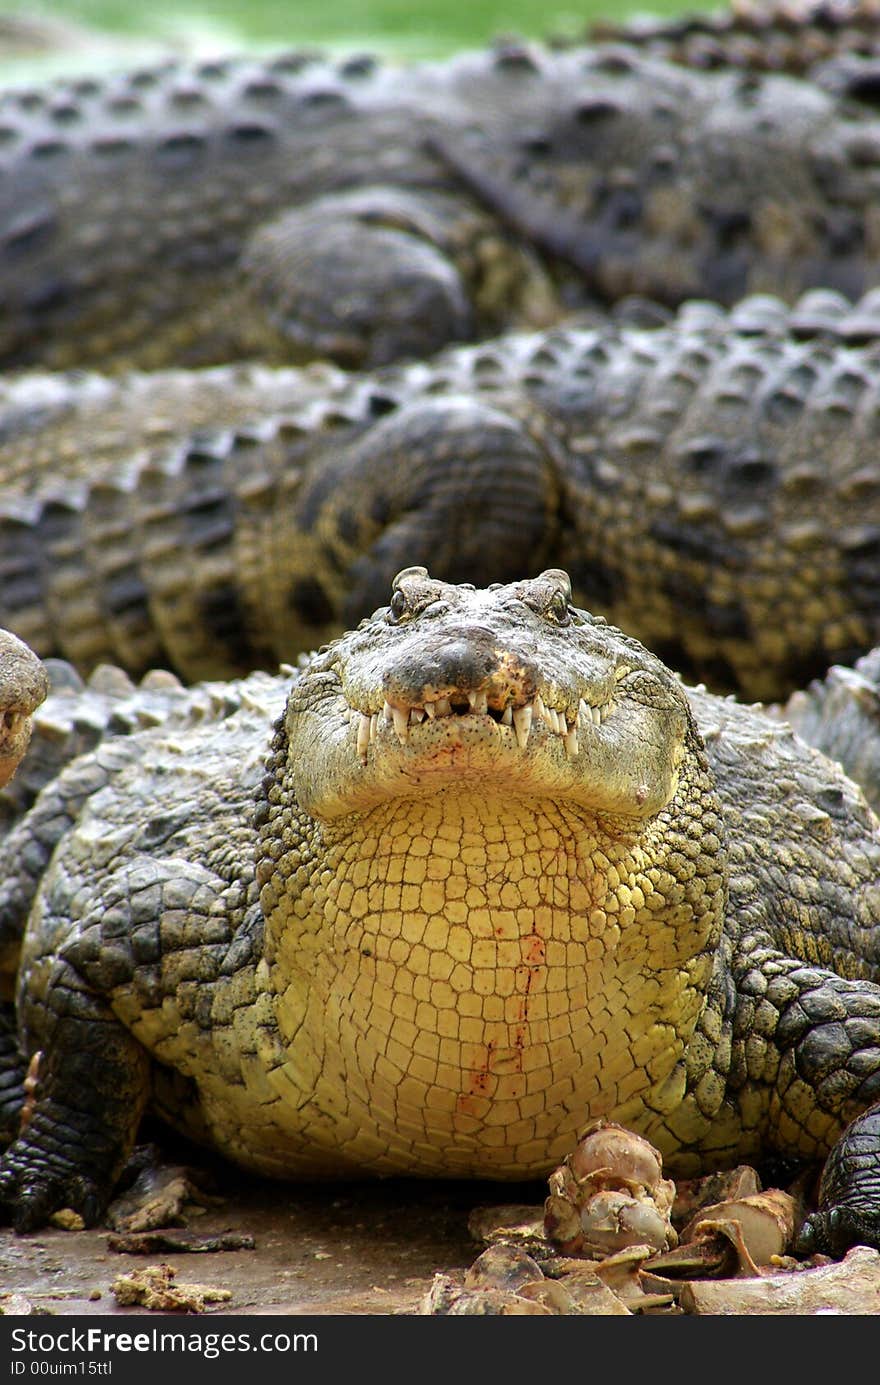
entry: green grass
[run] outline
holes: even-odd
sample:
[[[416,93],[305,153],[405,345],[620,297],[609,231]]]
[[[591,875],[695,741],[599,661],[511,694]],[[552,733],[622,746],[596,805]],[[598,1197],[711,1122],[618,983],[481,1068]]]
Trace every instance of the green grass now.
[[[146,5],[125,0],[61,0],[42,6],[30,0],[0,0],[0,14],[22,12],[33,18],[42,13],[110,33],[197,49],[245,43],[261,46],[308,43],[350,48],[368,45],[381,51],[430,56],[484,43],[502,32],[541,37],[551,34],[578,35],[590,19],[603,16],[618,19],[635,12],[676,13],[687,7],[686,0],[584,0],[580,5],[568,0],[393,0],[213,0],[180,4],[180,0],[153,0]]]

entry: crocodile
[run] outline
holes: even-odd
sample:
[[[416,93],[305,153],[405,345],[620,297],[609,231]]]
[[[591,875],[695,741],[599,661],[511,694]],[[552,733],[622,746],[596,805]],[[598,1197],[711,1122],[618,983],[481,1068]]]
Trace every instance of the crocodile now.
[[[380,604],[395,572],[411,558],[445,580],[486,583],[518,577],[526,552],[532,571],[564,562],[579,602],[629,631],[681,673],[753,699],[780,700],[836,662],[847,664],[880,641],[880,489],[876,420],[880,399],[880,298],[875,291],[854,305],[828,290],[816,290],[788,308],[781,300],[754,294],[731,310],[693,301],[653,328],[628,321],[508,335],[493,342],[450,348],[432,360],[348,376],[331,368],[240,373],[242,368],[103,381],[95,376],[18,378],[0,388],[0,620],[44,657],[63,656],[86,672],[102,662],[121,664],[134,676],[164,664],[188,680],[231,676],[283,660],[336,636]],[[186,431],[206,403],[227,425]]]
[[[36,1227],[62,1205],[96,1223],[148,1108],[244,1168],[284,1180],[393,1174],[517,1179],[547,1174],[590,1120],[606,1116],[641,1131],[679,1177],[770,1153],[826,1165],[818,1209],[805,1224],[802,1243],[840,1254],[852,1241],[879,1243],[880,1041],[880,823],[836,765],[762,712],[685,685],[637,641],[571,604],[570,580],[559,570],[487,589],[441,583],[419,566],[397,574],[389,605],[282,675],[254,674],[231,693],[237,709],[217,723],[138,731],[117,741],[118,763],[67,824],[33,895],[17,985],[19,1059],[0,1091],[37,1072],[24,1122],[0,1162],[0,1196],[18,1231]]]
[[[545,326],[580,306],[637,292],[674,304],[697,295],[728,303],[756,290],[792,297],[820,284],[856,296],[880,282],[876,193],[880,124],[870,106],[785,75],[690,70],[617,45],[547,46],[505,41],[489,51],[438,62],[391,66],[361,55],[335,60],[305,53],[146,68],[105,78],[74,79],[0,95],[0,360],[6,366],[149,368],[208,365],[249,356],[278,362],[332,357],[346,367],[375,365],[514,327]]]
[[[741,68],[748,71],[775,71],[800,76],[815,75],[821,80],[837,60],[870,60],[880,56],[880,24],[874,0],[808,0],[793,6],[789,0],[762,0],[758,5],[734,3],[728,8],[669,17],[640,14],[621,21],[603,18],[587,26],[588,42],[633,45],[649,55],[695,68]]]
[[[831,668],[824,680],[813,680],[807,688],[794,692],[784,705],[768,708],[769,713],[789,722],[800,737],[840,763],[846,772],[861,788],[874,811],[880,814],[880,647],[876,647],[856,662],[852,668],[836,665]]]
[[[7,785],[26,753],[32,733],[34,713],[49,693],[49,679],[44,667],[27,645],[10,632],[0,629],[0,789]]]

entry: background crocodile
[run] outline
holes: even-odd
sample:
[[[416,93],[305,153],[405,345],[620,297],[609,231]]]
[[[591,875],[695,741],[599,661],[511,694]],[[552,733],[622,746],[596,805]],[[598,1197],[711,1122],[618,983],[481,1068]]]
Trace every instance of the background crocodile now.
[[[409,558],[431,563],[438,577],[482,583],[512,578],[524,563],[566,562],[579,600],[643,640],[678,670],[762,700],[782,697],[836,661],[847,662],[880,641],[880,472],[876,457],[880,374],[877,294],[856,305],[821,290],[788,309],[778,300],[752,296],[729,313],[705,303],[688,304],[666,325],[556,329],[448,351],[434,361],[349,378],[332,370],[179,372],[112,383],[91,377],[21,379],[0,387],[0,619],[43,655],[60,654],[86,669],[107,660],[136,673],[168,663],[189,679],[266,667],[333,636],[379,605],[394,572]],[[211,413],[228,428],[185,430]],[[177,430],[182,441],[158,446]]]
[[[340,62],[296,54],[270,61],[217,62],[130,72],[117,78],[76,80],[0,96],[0,361],[8,365],[193,365],[257,355],[267,359],[333,356],[347,366],[430,352],[449,340],[485,335],[506,325],[543,324],[593,296],[608,301],[635,290],[675,303],[699,293],[730,303],[752,289],[789,297],[820,284],[856,295],[879,281],[876,191],[880,126],[870,108],[784,76],[692,71],[606,45],[566,50],[508,43],[486,54],[396,68],[360,57]]]
[[[832,666],[824,680],[812,682],[806,689],[796,691],[783,707],[773,708],[772,713],[789,722],[803,739],[840,763],[848,775],[858,783],[875,812],[880,813],[880,648],[874,648],[852,667]]]
[[[680,1174],[773,1150],[810,1160],[836,1148],[807,1240],[840,1251],[855,1238],[876,1244],[880,1011],[877,941],[879,824],[840,770],[759,712],[682,685],[635,641],[570,606],[565,573],[483,591],[443,585],[412,568],[396,580],[390,606],[303,664],[292,680],[260,676],[223,728],[141,732],[124,739],[128,756],[67,832],[40,886],[20,973],[22,1062],[41,1052],[35,1108],[3,1160],[0,1189],[20,1230],[37,1224],[62,1203],[97,1219],[147,1102],[242,1165],[278,1177],[395,1172],[518,1177],[546,1172],[589,1117],[606,1114],[643,1130]]]
[[[673,17],[634,16],[622,22],[606,18],[591,24],[586,35],[591,42],[635,45],[651,56],[697,68],[741,68],[747,70],[786,72],[797,76],[816,74],[821,79],[845,66],[834,59],[874,60],[880,53],[880,24],[874,0],[814,0],[794,5],[788,0],[760,0],[760,4],[734,3],[728,7],[702,13],[687,13]]]

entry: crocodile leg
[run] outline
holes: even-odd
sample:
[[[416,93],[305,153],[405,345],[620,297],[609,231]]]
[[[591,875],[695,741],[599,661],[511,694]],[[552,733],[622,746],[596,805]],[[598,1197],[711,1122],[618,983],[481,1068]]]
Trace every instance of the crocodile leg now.
[[[87,1225],[96,1224],[132,1146],[148,1094],[148,1059],[145,1051],[65,962],[56,967],[46,995],[44,1021],[45,1041],[34,1109],[29,1123],[0,1160],[0,1202],[10,1207],[13,1226],[21,1233],[44,1223],[52,1212],[67,1206],[80,1213]]]
[[[323,199],[282,216],[254,234],[241,262],[256,310],[252,320],[265,324],[265,337],[258,346],[281,358],[330,358],[350,368],[385,364],[401,356],[428,356],[450,341],[469,339],[476,331],[466,286],[457,268],[443,250],[421,234],[412,220],[391,219],[383,206],[338,197]]]
[[[852,1244],[867,1244],[880,1249],[880,1102],[849,1125],[831,1152],[824,1168],[819,1191],[819,1210],[807,1219],[801,1231],[798,1248],[803,1252],[821,1251],[841,1257]]]
[[[9,1143],[18,1132],[21,1112],[25,1097],[24,1083],[25,1077],[25,1067],[18,1043],[15,1009],[10,1002],[0,1002],[0,1142]]]
[[[750,1080],[768,1083],[766,1142],[784,1155],[817,1160],[831,1147],[820,1189],[820,1211],[805,1225],[803,1244],[842,1255],[852,1243],[880,1244],[880,986],[868,980],[847,980],[829,971],[758,947],[737,979],[739,994],[734,1021],[729,1088],[739,1089],[733,1098],[747,1112]]]

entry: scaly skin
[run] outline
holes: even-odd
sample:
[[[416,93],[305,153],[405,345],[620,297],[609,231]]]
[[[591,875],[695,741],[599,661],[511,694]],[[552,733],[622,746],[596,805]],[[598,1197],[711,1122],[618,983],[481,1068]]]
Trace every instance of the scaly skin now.
[[[841,764],[848,775],[858,783],[875,812],[880,813],[880,648],[875,648],[851,668],[833,666],[823,681],[813,681],[806,689],[795,692],[784,705],[770,710],[792,725],[801,738]]]
[[[46,697],[49,689],[48,677],[40,661],[24,643],[9,631],[0,630],[0,788],[4,787],[12,777],[25,754],[31,737],[33,713]]]
[[[104,660],[136,673],[169,664],[189,680],[267,667],[334,636],[379,605],[395,571],[409,558],[429,563],[440,578],[484,584],[564,560],[578,599],[639,638],[679,671],[763,701],[785,696],[836,661],[847,663],[880,640],[880,490],[875,415],[880,397],[877,296],[852,306],[827,291],[807,295],[792,309],[765,297],[747,299],[729,314],[707,304],[689,304],[665,325],[557,329],[449,351],[430,364],[391,368],[349,379],[331,371],[208,374],[205,395],[211,404],[221,396],[227,426],[185,434],[198,410],[202,376],[181,374],[119,382],[20,380],[0,389],[0,474],[10,478],[0,494],[0,619],[43,656],[62,655],[86,671]],[[153,422],[172,429],[177,417],[182,441],[151,447]],[[261,393],[269,415],[252,421]],[[136,427],[140,399],[147,421]]]
[[[0,98],[3,139],[0,194],[0,360],[7,365],[146,367],[207,364],[243,357],[282,360],[331,357],[350,367],[429,353],[450,340],[475,338],[508,326],[543,324],[586,302],[640,292],[673,304],[696,295],[731,303],[749,291],[773,291],[788,299],[819,284],[857,295],[880,281],[880,238],[876,226],[876,152],[880,127],[871,109],[788,77],[693,71],[604,45],[560,51],[516,44],[442,63],[387,67],[365,58],[336,62],[298,54],[262,63],[246,60],[136,72],[104,80],[69,81]]]
[[[806,1234],[841,1251],[846,1225],[877,1242],[879,1206],[866,1194],[880,1151],[864,1139],[880,1089],[880,952],[877,941],[880,828],[855,788],[834,765],[759,712],[684,686],[634,640],[571,606],[564,572],[483,591],[438,583],[417,567],[398,575],[390,606],[303,663],[291,680],[262,678],[223,725],[130,735],[126,759],[66,830],[38,887],[21,961],[18,1002],[22,1063],[42,1053],[32,1117],[3,1159],[0,1188],[19,1230],[37,1225],[62,1203],[97,1219],[148,1103],[241,1165],[278,1178],[399,1173],[514,1178],[546,1174],[589,1120],[603,1115],[636,1127],[659,1145],[672,1171],[685,1174],[773,1151],[801,1159],[823,1158],[857,1117],[828,1185],[834,1189]]]
[[[634,45],[649,55],[696,68],[737,68],[753,71],[773,71],[801,75],[816,74],[823,77],[834,59],[877,57],[880,52],[880,16],[872,0],[849,0],[843,4],[830,0],[818,0],[794,6],[787,0],[763,0],[757,5],[734,3],[729,9],[690,14],[668,19],[639,17],[620,23],[603,19],[589,26],[588,37],[594,42]]]

